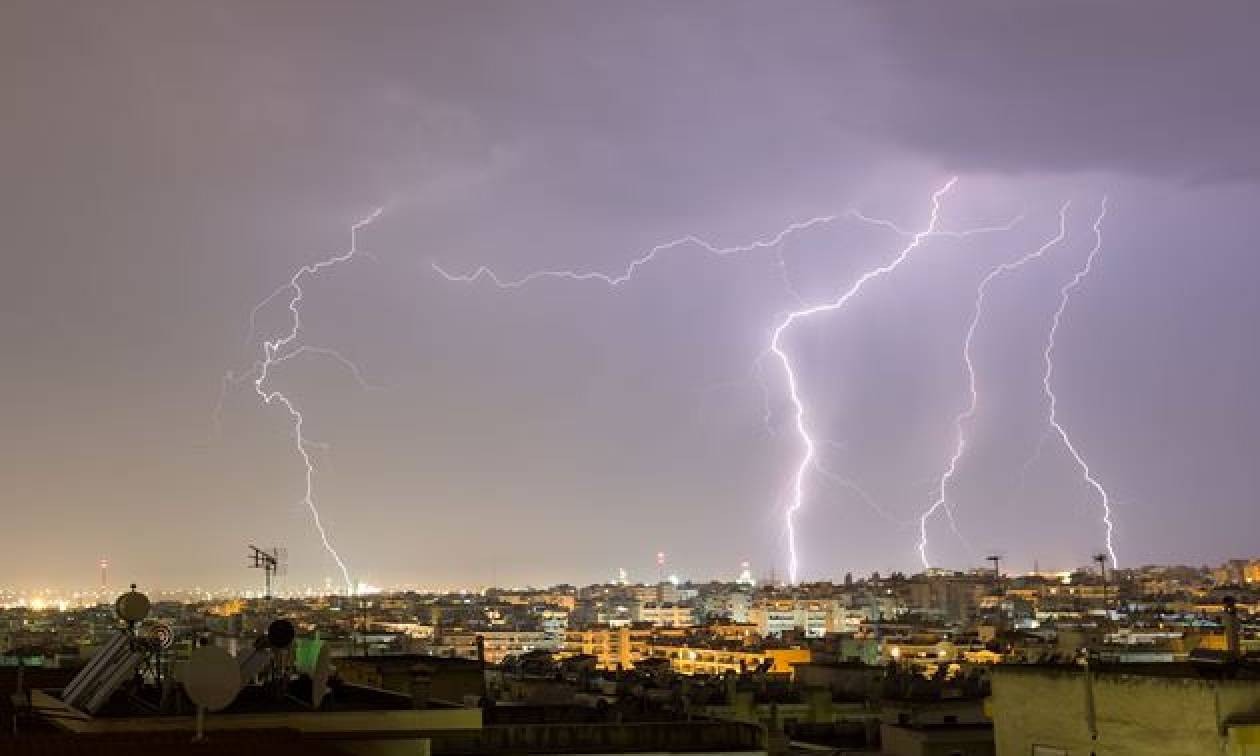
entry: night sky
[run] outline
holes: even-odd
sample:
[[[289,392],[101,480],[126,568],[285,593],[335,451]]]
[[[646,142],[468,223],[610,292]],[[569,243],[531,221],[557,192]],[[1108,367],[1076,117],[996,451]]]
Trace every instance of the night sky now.
[[[302,344],[335,349],[360,366],[367,390],[337,361],[305,354],[274,368],[272,382],[304,411],[316,469],[315,496],[334,544],[360,581],[458,586],[604,580],[625,566],[633,579],[655,580],[658,549],[681,577],[734,577],[747,559],[758,576],[787,574],[784,510],[800,449],[780,365],[760,357],[786,311],[836,297],[865,271],[890,262],[907,239],[849,216],[790,236],[777,248],[717,257],[693,245],[664,252],[623,285],[545,278],[518,289],[445,281],[431,266],[466,274],[485,264],[506,280],[545,268],[618,273],[653,246],[692,233],[719,247],[770,238],[790,223],[856,209],[914,231],[926,227],[932,193],[957,176],[940,209],[942,230],[1021,222],[1005,233],[929,238],[899,270],[873,281],[845,308],[798,324],[787,339],[826,473],[811,474],[798,522],[802,578],[919,568],[917,524],[954,445],[954,418],[968,403],[962,345],[980,278],[1054,236],[1062,203],[1072,201],[1064,244],[992,285],[973,348],[981,399],[950,496],[961,538],[939,517],[929,524],[933,563],[964,569],[999,551],[1012,569],[1076,567],[1103,546],[1099,502],[1053,437],[1027,465],[1047,427],[1041,353],[1060,289],[1083,263],[1103,196],[1109,207],[1095,268],[1068,303],[1055,350],[1060,420],[1113,498],[1119,564],[1203,563],[1256,554],[1260,380],[1257,209],[1260,205],[1260,6],[1250,2],[381,2],[16,2],[0,8],[0,153],[4,264],[0,272],[0,586],[93,587],[102,556],[117,578],[150,586],[247,585],[246,543],[287,546],[290,587],[339,579],[302,502],[302,469],[286,413],[239,384],[216,406],[225,370],[245,371],[290,324],[282,299],[263,309],[251,338],[249,310],[303,266],[347,251],[350,225],[379,206],[384,214],[359,234],[359,256],[304,281]]]

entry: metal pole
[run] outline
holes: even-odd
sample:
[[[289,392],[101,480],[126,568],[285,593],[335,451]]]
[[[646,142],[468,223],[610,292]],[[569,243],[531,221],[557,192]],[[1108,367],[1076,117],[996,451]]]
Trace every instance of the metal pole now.
[[[1106,564],[1107,555],[1102,553],[1095,555],[1094,559],[1099,565],[1100,575],[1102,582],[1103,604],[1104,614],[1109,617],[1108,587],[1105,562]]]

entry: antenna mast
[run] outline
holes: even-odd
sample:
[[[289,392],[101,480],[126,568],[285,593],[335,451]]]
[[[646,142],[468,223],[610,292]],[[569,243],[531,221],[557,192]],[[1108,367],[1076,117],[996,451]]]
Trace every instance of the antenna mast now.
[[[250,544],[251,553],[249,557],[251,561],[248,567],[262,569],[265,575],[265,598],[269,600],[272,598],[272,578],[279,570],[281,555],[280,548],[274,548],[270,552]]]
[[[1093,556],[1093,561],[1097,562],[1099,566],[1099,571],[1102,582],[1103,604],[1104,613],[1109,613],[1109,603],[1106,564],[1109,555],[1103,551]]]

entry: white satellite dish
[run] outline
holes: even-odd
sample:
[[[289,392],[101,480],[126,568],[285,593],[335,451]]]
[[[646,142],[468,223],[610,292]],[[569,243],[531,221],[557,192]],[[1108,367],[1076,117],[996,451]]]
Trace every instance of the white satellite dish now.
[[[217,711],[229,705],[237,696],[242,686],[241,672],[235,659],[226,650],[213,646],[205,646],[195,650],[182,670],[181,681],[186,693],[197,707],[196,730],[194,742],[204,740],[204,717],[206,711]]]
[[[180,676],[184,689],[194,704],[209,711],[217,711],[229,705],[236,697],[242,686],[240,669],[236,660],[223,649],[215,646],[205,646],[197,649],[192,653]]]

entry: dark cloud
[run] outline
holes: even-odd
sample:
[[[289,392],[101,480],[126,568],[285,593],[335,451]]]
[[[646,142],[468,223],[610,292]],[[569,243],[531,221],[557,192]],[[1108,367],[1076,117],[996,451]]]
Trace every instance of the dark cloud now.
[[[1255,148],[1255,135],[1260,128],[1260,92],[1253,73],[1260,68],[1260,48],[1254,43],[1254,31],[1260,24],[1260,7],[1251,2],[1072,2],[869,3],[863,7],[874,31],[869,50],[887,66],[891,94],[876,120],[864,122],[959,169],[1047,173],[1108,170],[1193,181],[1254,180],[1260,172],[1260,153]]]

